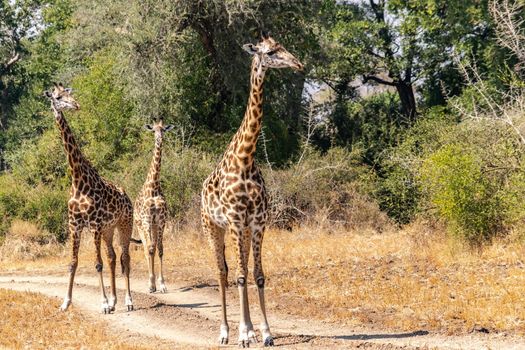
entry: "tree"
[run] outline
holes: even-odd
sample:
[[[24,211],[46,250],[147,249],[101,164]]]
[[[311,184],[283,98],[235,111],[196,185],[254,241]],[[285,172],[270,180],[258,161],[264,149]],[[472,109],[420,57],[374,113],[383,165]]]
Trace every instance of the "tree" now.
[[[5,130],[7,123],[7,115],[13,98],[9,92],[15,88],[16,82],[11,79],[17,64],[27,52],[26,43],[38,30],[41,25],[41,12],[42,2],[37,0],[19,0],[15,1],[3,0],[0,3],[0,130]]]
[[[350,77],[360,77],[363,83],[372,83],[395,88],[408,123],[413,123],[417,114],[417,100],[415,90],[426,81],[454,64],[451,58],[454,51],[459,54],[474,54],[488,44],[487,40],[492,35],[486,0],[469,0],[465,1],[433,0],[424,1],[412,0],[368,0],[360,2],[348,1],[331,1],[327,7],[335,14],[335,21],[329,32],[325,46],[332,57],[332,76],[336,78],[342,76],[346,79]],[[436,85],[441,81],[432,80]],[[454,77],[449,78],[454,82]]]
[[[103,2],[92,0],[79,5],[79,24],[69,35],[78,40],[72,41],[72,50],[79,57],[90,55],[104,46],[116,46],[130,90],[129,95],[136,100],[136,113],[146,118],[163,116],[169,122],[189,126],[197,131],[194,141],[206,143],[217,140],[224,143],[213,145],[217,149],[222,149],[228,137],[238,126],[243,115],[248,93],[250,58],[241,49],[243,44],[260,40],[260,31],[265,28],[305,63],[310,70],[316,63],[315,56],[318,51],[318,39],[314,32],[315,20],[321,1],[230,0],[194,1],[126,1],[116,0]],[[276,144],[269,143],[270,156],[274,162],[283,163],[297,150],[299,129],[302,110],[302,91],[306,76],[285,71],[270,74],[265,84],[265,132],[268,140],[276,140]]]
[[[60,46],[55,39],[56,34],[66,29],[71,11],[69,0],[1,0],[0,5],[0,170],[5,169],[4,154],[6,143],[13,142],[13,134],[9,129],[12,123],[27,122],[26,116],[15,115],[15,110],[20,104],[21,99],[28,98],[33,102],[35,101],[34,90],[38,89],[40,94],[44,80],[48,84],[51,76],[55,73],[62,62],[56,57],[60,57]],[[32,129],[34,123],[28,123]],[[32,105],[26,102],[25,106]]]

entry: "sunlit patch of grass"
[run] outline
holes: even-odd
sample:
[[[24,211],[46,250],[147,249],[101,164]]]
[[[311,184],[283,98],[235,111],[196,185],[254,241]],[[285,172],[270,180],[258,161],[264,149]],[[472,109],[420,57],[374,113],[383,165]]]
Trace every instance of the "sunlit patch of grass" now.
[[[119,339],[114,333],[115,331],[102,322],[95,321],[72,309],[67,312],[58,311],[59,304],[58,300],[45,297],[37,293],[21,292],[0,289],[0,347],[11,349],[79,349],[84,348],[89,344],[89,349],[143,349],[150,348],[133,344],[129,344]]]
[[[267,280],[267,303],[275,312],[337,322],[343,324],[403,330],[435,330],[451,334],[466,333],[481,327],[489,330],[525,334],[525,265],[522,258],[525,254],[525,245],[516,239],[499,239],[478,250],[472,250],[461,242],[448,237],[439,229],[417,224],[404,230],[379,233],[372,231],[347,232],[341,229],[321,230],[313,227],[299,228],[292,231],[270,230],[266,232],[263,247],[263,262]],[[165,236],[165,271],[168,287],[171,281],[193,284],[204,283],[216,284],[217,273],[215,261],[206,237],[197,231],[180,231],[168,230]],[[80,270],[89,273],[94,271],[94,246],[89,237],[81,246]],[[138,246],[132,250],[132,276],[147,279],[147,271],[142,247]],[[68,258],[67,253],[61,257],[44,259],[47,271],[63,271],[65,277]],[[232,241],[228,239],[227,259],[230,270],[230,283],[235,280],[236,263]],[[256,309],[255,294],[252,288],[250,299]],[[20,265],[27,269],[27,262]],[[249,282],[254,284],[250,273]]]
[[[33,223],[16,219],[12,223],[10,228],[0,246],[0,264],[7,264],[14,261],[25,261],[38,260],[46,257],[55,256],[60,251],[62,247],[57,241],[53,235],[37,226]],[[20,264],[24,265],[25,263]]]

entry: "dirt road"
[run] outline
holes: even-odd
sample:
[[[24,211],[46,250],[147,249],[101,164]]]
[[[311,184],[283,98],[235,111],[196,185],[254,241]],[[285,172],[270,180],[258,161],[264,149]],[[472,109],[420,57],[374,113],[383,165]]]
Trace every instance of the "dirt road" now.
[[[110,315],[101,315],[97,280],[92,276],[78,275],[73,294],[73,306],[95,317],[104,319],[113,327],[135,337],[142,335],[156,338],[174,346],[180,345],[198,348],[216,348],[218,333],[220,308],[217,287],[208,285],[177,285],[170,282],[168,294],[148,293],[146,280],[133,280],[132,288],[135,306],[135,312],[126,312],[123,303],[123,292],[119,289],[117,311]],[[336,348],[389,349],[525,349],[525,339],[500,335],[476,333],[465,336],[450,336],[435,334],[422,330],[410,333],[379,332],[362,329],[352,329],[322,322],[296,318],[283,312],[271,314],[269,320],[277,345],[286,348]],[[61,298],[66,290],[66,277],[56,275],[42,276],[0,275],[0,287],[14,290],[39,292],[47,296]],[[228,306],[228,314],[230,322],[230,347],[236,347],[238,311],[238,305],[232,302]],[[254,324],[258,324],[258,310],[255,306],[252,312]],[[117,286],[123,286],[123,280],[118,279]],[[236,288],[229,288],[228,293],[236,292]]]

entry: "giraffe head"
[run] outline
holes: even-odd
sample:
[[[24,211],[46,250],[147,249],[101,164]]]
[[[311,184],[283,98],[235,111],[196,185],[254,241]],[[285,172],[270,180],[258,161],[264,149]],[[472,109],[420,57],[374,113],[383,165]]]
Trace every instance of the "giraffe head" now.
[[[256,45],[250,43],[243,45],[243,49],[252,55],[256,55],[259,59],[259,70],[264,70],[270,68],[291,68],[297,71],[303,71],[303,64],[289,52],[280,44],[272,38],[266,32],[262,32],[262,40]]]
[[[144,126],[145,129],[151,132],[155,132],[155,138],[158,139],[162,139],[163,132],[167,132],[173,129],[175,125],[164,125],[162,120],[158,120],[160,121],[156,121],[152,124],[148,124]]]
[[[45,91],[44,94],[47,98],[49,98],[53,106],[57,111],[72,110],[79,110],[80,106],[72,96],[71,94],[72,90],[71,88],[66,88],[60,83],[54,83],[53,91]]]

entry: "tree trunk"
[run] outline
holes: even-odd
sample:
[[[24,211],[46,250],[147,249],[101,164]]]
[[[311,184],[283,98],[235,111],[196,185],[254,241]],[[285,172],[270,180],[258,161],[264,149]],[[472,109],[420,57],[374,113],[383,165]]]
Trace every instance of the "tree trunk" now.
[[[415,121],[417,112],[416,107],[416,102],[414,94],[412,84],[408,83],[402,81],[400,82],[396,82],[395,86],[397,91],[400,98],[402,110],[403,114],[408,118],[409,123],[413,123]]]
[[[6,86],[0,81],[0,134],[6,133],[7,125],[7,117],[9,108],[8,103],[8,90]],[[2,137],[0,137],[0,171],[6,170],[4,159],[4,147]]]
[[[213,27],[209,21],[201,20],[194,24],[193,28],[197,31],[200,36],[201,42],[203,46],[208,53],[212,61],[213,67],[210,78],[214,92],[216,93],[217,99],[214,104],[211,114],[207,121],[208,127],[218,132],[226,130],[228,125],[225,119],[222,115],[229,99],[231,94],[224,81],[224,79],[221,73],[221,68],[214,42]]]

